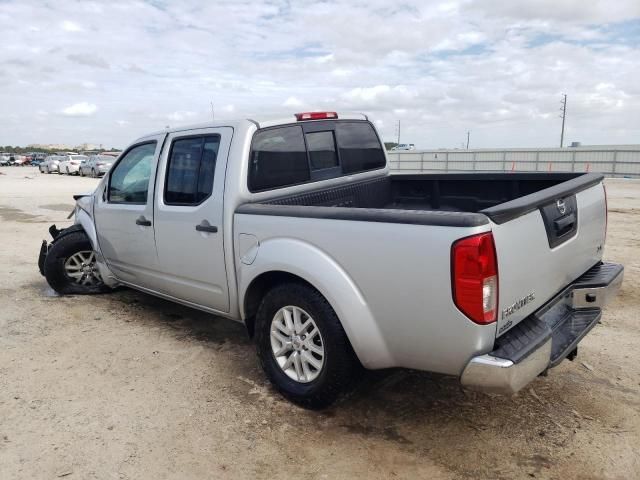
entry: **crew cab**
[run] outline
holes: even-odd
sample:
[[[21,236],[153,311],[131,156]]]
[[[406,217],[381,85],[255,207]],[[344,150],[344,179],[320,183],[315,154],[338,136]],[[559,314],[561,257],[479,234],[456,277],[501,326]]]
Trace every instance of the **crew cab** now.
[[[259,360],[269,379],[288,399],[308,407],[325,407],[353,385],[360,369],[411,368],[456,376],[468,387],[512,394],[561,361],[576,356],[578,342],[599,322],[604,305],[622,283],[623,266],[602,262],[607,220],[603,175],[592,173],[445,173],[414,175],[390,174],[379,135],[366,115],[311,112],[273,120],[245,119],[163,130],[138,139],[123,152],[92,193],[76,196],[75,223],[66,229],[49,228],[54,242],[43,241],[38,265],[52,288],[63,294],[98,293],[122,285],[244,323],[250,336],[255,339]]]

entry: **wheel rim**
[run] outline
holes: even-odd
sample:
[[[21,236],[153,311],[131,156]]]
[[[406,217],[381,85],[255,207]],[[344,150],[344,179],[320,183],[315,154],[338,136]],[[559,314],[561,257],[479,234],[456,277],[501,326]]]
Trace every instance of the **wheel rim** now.
[[[324,365],[325,353],[323,338],[313,318],[304,310],[295,306],[286,306],[277,311],[272,320],[270,337],[272,352],[277,363],[283,372],[292,379],[301,383],[308,383],[316,379],[321,372]]]
[[[96,263],[95,253],[92,251],[80,251],[71,256],[65,261],[64,268],[66,275],[77,284],[90,287],[102,285],[102,280],[98,269]]]

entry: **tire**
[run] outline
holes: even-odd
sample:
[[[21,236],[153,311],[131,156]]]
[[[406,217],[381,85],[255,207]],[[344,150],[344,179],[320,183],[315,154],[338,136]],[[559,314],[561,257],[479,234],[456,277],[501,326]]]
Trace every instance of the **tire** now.
[[[62,295],[69,294],[89,294],[100,293],[110,290],[100,281],[92,285],[80,284],[68,275],[65,264],[69,259],[80,252],[87,252],[92,253],[92,246],[86,234],[82,231],[76,231],[65,234],[63,230],[50,247],[44,262],[44,274],[47,281],[51,288]]]
[[[269,380],[281,394],[291,401],[305,408],[318,409],[329,406],[353,386],[355,375],[361,367],[338,318],[335,312],[323,296],[310,286],[300,283],[291,282],[277,285],[264,296],[257,311],[255,326],[255,337],[259,361]],[[310,317],[319,331],[321,344],[323,348],[322,367],[309,375],[306,369],[302,376],[316,376],[309,381],[299,381],[291,377],[295,372],[288,374],[279,364],[272,346],[272,324],[284,307],[300,309]],[[292,346],[290,355],[311,355],[311,351],[303,346],[306,351],[294,351]],[[286,357],[285,366],[289,358],[285,355],[279,357],[283,362]],[[301,323],[306,323],[308,319],[303,315]],[[306,368],[311,370],[311,364],[307,363]],[[299,346],[301,336],[296,340]]]
[[[66,167],[66,175],[70,175],[70,173],[68,167]]]

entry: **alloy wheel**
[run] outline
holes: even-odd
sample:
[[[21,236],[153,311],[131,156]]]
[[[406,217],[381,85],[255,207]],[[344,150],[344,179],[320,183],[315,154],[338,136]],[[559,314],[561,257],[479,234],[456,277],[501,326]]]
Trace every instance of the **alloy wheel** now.
[[[272,352],[277,363],[283,372],[292,379],[301,383],[309,383],[316,379],[321,373],[325,360],[325,351],[323,339],[319,329],[311,316],[300,307],[288,305],[277,311],[272,320],[270,334]]]
[[[80,251],[69,257],[64,264],[64,268],[66,275],[76,283],[85,286],[100,286],[103,282],[96,264],[95,252],[91,251]]]

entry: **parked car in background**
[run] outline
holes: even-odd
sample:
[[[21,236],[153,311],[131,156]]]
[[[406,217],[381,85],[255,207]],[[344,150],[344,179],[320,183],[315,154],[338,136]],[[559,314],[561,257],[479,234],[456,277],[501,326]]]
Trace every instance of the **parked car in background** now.
[[[33,155],[32,153],[32,158],[30,164],[33,166],[39,166],[46,159],[47,155],[43,153],[34,153]]]
[[[80,165],[88,159],[88,157],[84,155],[64,155],[61,161],[60,161],[58,173],[61,174],[65,174],[69,175],[74,174],[78,175],[79,173]]]
[[[7,153],[0,153],[0,166],[8,166],[10,161],[10,155]]]
[[[40,172],[49,174],[54,172],[58,172],[60,160],[64,157],[57,155],[49,155],[38,167]]]
[[[96,155],[91,155],[86,162],[81,163],[79,172],[81,176],[99,177],[107,173],[115,161],[116,161],[117,157],[111,155],[100,154]]]
[[[13,165],[16,166],[24,166],[29,165],[30,159],[30,157],[22,155],[14,155],[13,158]]]
[[[415,145],[413,144],[398,144],[389,151],[408,151],[415,150]]]

